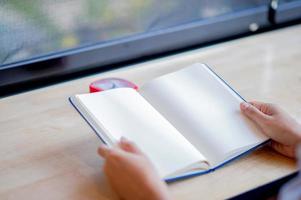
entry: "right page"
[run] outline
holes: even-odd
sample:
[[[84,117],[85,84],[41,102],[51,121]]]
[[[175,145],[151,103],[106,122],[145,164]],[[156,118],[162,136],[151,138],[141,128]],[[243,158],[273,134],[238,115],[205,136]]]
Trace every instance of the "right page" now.
[[[237,94],[219,78],[204,64],[195,64],[186,68],[170,74],[155,79],[147,83],[140,89],[140,93],[186,138],[207,158],[212,167],[220,164],[269,139],[262,134],[256,126],[249,120],[241,114],[239,104],[244,100]]]

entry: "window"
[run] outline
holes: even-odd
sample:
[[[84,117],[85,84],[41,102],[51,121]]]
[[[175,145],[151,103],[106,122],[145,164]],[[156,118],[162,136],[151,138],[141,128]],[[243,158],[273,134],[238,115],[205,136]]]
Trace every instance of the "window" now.
[[[44,80],[76,73],[107,66],[116,66],[122,62],[154,55],[202,44],[254,31],[271,25],[267,16],[270,0],[250,0],[244,1],[236,0],[122,0],[29,0],[25,2],[18,0],[0,0],[0,90],[4,91],[10,86],[35,80]],[[300,0],[282,0],[279,4],[300,3]],[[292,16],[281,21],[291,20]]]
[[[235,0],[227,1],[215,0],[211,1],[189,0],[167,0],[163,1],[159,0],[128,0],[124,1],[114,0],[66,0],[62,1],[44,0],[30,0],[25,3],[18,0],[10,0],[2,2],[1,11],[1,45],[0,56],[2,65],[47,54],[58,52],[91,44],[109,42],[120,38],[138,34],[150,32],[175,26],[224,14],[264,5],[267,5],[268,1],[243,1]]]

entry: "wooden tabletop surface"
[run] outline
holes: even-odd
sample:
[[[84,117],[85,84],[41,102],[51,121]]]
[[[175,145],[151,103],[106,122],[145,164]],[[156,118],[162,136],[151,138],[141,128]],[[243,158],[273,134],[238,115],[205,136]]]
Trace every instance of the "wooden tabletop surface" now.
[[[101,168],[103,161],[96,155],[96,149],[101,143],[92,130],[68,102],[68,97],[75,94],[88,92],[88,86],[90,82],[104,77],[119,77],[128,79],[140,85],[149,80],[166,73],[179,69],[196,62],[202,62],[208,64],[244,97],[249,100],[257,100],[273,102],[279,104],[300,120],[301,116],[301,25],[291,27],[203,48],[135,65],[120,69],[83,78],[0,99],[0,199],[111,199],[115,197],[106,182]],[[292,160],[275,153],[268,148],[264,147],[212,173],[170,184],[169,187],[175,199],[219,199],[229,197],[284,176],[296,170],[295,162]]]

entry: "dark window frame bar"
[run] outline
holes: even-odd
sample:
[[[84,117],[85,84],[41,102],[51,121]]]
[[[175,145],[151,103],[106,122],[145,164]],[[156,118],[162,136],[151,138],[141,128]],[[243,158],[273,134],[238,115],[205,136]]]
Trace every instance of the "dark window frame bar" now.
[[[301,18],[301,1],[294,1],[292,2],[280,4],[279,5],[277,9],[277,10],[275,18],[275,22],[278,23],[283,23],[291,21],[296,19]]]

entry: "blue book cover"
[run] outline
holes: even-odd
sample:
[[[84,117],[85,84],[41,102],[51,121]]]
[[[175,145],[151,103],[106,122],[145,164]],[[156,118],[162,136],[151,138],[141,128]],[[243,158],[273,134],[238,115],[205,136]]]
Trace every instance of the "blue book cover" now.
[[[167,182],[173,182],[179,180],[201,175],[206,174],[212,172],[237,159],[248,154],[249,153],[268,142],[270,140],[265,140],[265,141],[261,143],[251,147],[238,155],[231,157],[227,159],[221,163],[217,164],[206,170],[202,170],[185,173],[181,173],[180,175],[176,175],[168,178],[163,179]],[[74,97],[70,97],[69,100],[70,102],[79,113],[85,120],[94,131],[101,141],[105,144],[109,144],[109,143],[105,135],[105,133],[101,133],[100,131],[95,125],[89,117],[85,112],[84,112],[76,105]],[[206,65],[202,64],[202,66],[204,66],[211,72],[230,89],[238,96],[244,101],[245,101],[242,97],[219,76],[209,67]]]

